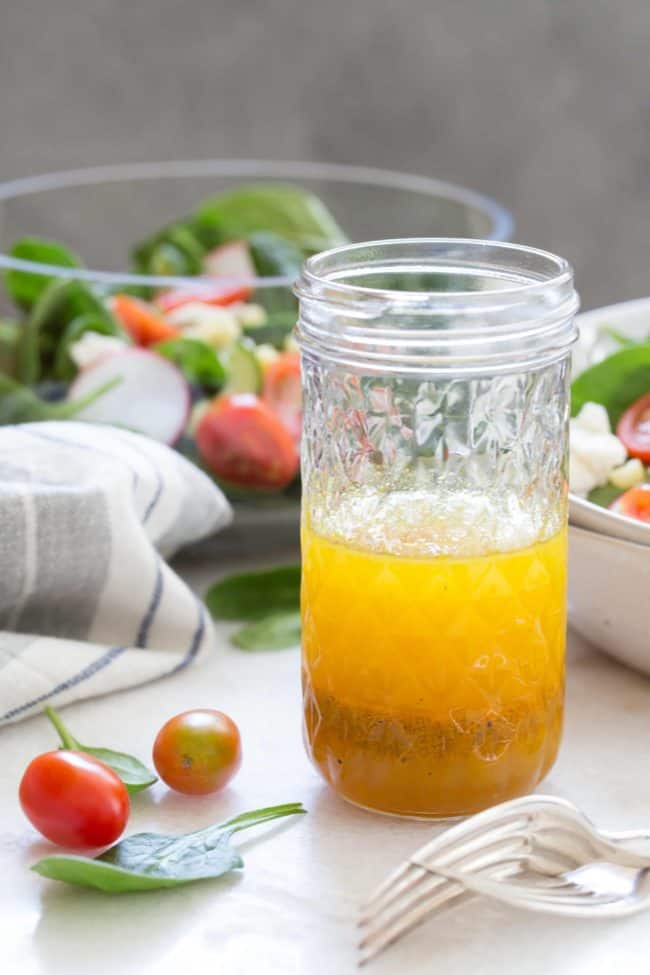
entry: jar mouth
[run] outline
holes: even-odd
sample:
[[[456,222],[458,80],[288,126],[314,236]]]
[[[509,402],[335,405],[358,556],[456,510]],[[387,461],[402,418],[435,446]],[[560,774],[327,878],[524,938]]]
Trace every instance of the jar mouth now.
[[[411,238],[360,243],[335,248],[308,258],[294,291],[301,301],[297,335],[305,352],[313,349],[351,367],[362,365],[386,372],[512,371],[516,365],[532,368],[565,356],[578,335],[573,320],[580,303],[573,285],[573,270],[567,261],[551,253],[522,245],[471,239],[439,238]]]

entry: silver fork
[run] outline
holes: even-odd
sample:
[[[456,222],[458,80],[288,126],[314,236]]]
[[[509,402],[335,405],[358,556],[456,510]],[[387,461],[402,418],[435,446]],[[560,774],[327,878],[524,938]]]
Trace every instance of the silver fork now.
[[[496,882],[493,877],[476,876],[443,869],[443,876],[454,882],[460,882],[467,891],[488,896],[514,907],[569,917],[606,918],[629,916],[650,907],[650,866],[634,868],[609,862],[597,861],[560,874],[549,883],[549,878],[530,877]]]
[[[505,881],[523,874],[535,876],[537,883],[550,889],[553,877],[569,878],[573,871],[595,860],[609,860],[623,866],[642,868],[650,866],[650,856],[627,848],[629,844],[650,841],[648,832],[610,833],[598,830],[568,801],[550,796],[530,796],[508,802],[485,811],[451,828],[420,849],[387,878],[362,906],[359,922],[362,931],[360,964],[365,963],[421,923],[431,914],[461,903],[476,894],[505,890]],[[514,894],[508,884],[511,897],[526,906],[531,899],[530,892],[517,883]],[[543,901],[535,900],[536,910],[544,910]]]

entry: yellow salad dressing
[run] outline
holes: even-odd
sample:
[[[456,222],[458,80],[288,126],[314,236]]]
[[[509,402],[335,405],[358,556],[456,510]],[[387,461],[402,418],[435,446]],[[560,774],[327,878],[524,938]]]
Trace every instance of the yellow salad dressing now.
[[[384,520],[368,518],[368,506],[364,505],[364,525],[376,524],[376,535],[365,538],[344,529],[334,538],[317,533],[307,511],[303,526],[303,681],[305,734],[312,761],[340,794],[358,805],[406,815],[444,817],[467,814],[532,789],[552,765],[559,745],[563,714],[567,538],[565,528],[532,541],[533,530],[513,518],[510,537],[498,540],[500,551],[488,550],[495,537],[494,526],[478,536],[466,530],[458,510],[438,522],[427,507],[401,503],[401,515],[392,510]]]

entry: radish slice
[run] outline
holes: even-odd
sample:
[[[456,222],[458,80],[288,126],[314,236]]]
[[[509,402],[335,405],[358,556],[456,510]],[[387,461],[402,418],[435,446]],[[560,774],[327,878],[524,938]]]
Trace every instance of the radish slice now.
[[[189,413],[191,400],[189,387],[181,372],[167,359],[141,348],[131,348],[126,351],[114,354],[80,372],[70,387],[68,399],[73,401],[89,394],[116,379],[117,384],[77,414],[76,419],[89,422],[110,424],[128,428],[170,445],[176,442],[184,431]]]
[[[218,278],[228,277],[234,280],[250,280],[255,277],[256,273],[247,242],[240,240],[226,243],[215,248],[204,257],[204,272],[211,277]]]

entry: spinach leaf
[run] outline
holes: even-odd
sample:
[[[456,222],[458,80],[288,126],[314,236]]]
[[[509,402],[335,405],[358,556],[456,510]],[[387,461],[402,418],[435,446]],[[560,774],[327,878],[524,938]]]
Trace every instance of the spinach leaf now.
[[[609,507],[613,501],[623,493],[622,489],[618,488],[611,484],[607,484],[596,487],[588,494],[588,500],[593,503],[603,507]]]
[[[10,256],[29,261],[61,267],[80,267],[81,262],[78,256],[60,243],[35,237],[25,237],[13,244],[9,252]],[[5,277],[5,283],[8,292],[16,304],[26,309],[30,309],[55,277],[48,275],[16,270],[7,270]]]
[[[206,605],[215,619],[254,621],[272,613],[298,610],[300,605],[300,564],[292,564],[252,572],[232,574],[213,585],[208,591],[205,597]]]
[[[61,748],[69,750],[80,751],[96,758],[112,769],[124,783],[129,793],[134,794],[147,788],[157,781],[157,776],[134,756],[109,749],[97,747],[91,747],[80,743],[68,730],[55,710],[48,706],[45,710],[47,716],[57,731],[61,741]]]
[[[86,313],[75,318],[66,325],[56,349],[52,371],[55,378],[69,382],[76,374],[78,369],[71,357],[70,352],[71,346],[77,342],[86,332],[94,332],[104,335],[125,338],[125,334],[115,321],[108,318],[100,317],[93,313]]]
[[[294,279],[300,275],[303,258],[302,250],[294,243],[285,239],[276,233],[267,230],[251,233],[248,238],[250,253],[256,270],[259,276],[264,277],[282,276]]]
[[[258,289],[255,295],[255,300],[267,308],[267,319],[263,324],[254,326],[244,326],[244,334],[254,340],[256,344],[270,344],[280,350],[284,350],[286,339],[292,332],[296,324],[298,316],[297,305],[294,309],[279,310],[268,310],[268,303],[265,305],[267,292],[272,303],[277,304],[278,300],[284,289]]]
[[[197,228],[217,228],[222,238],[226,240],[245,238],[258,231],[269,231],[295,244],[303,255],[316,252],[330,246],[347,242],[344,233],[320,199],[310,192],[297,187],[275,184],[257,184],[241,187],[214,197],[204,202],[194,214],[194,223]]]
[[[178,221],[163,228],[152,236],[135,247],[132,252],[132,260],[136,271],[140,273],[163,276],[188,275],[193,276],[201,273],[206,248],[194,231],[189,221]]]
[[[571,389],[571,410],[573,415],[577,414],[585,403],[590,401],[602,404],[607,409],[612,427],[615,427],[623,412],[642,395],[650,392],[650,342],[623,349],[584,371],[573,381]]]
[[[244,865],[238,850],[230,842],[236,832],[281,818],[306,812],[299,802],[283,805],[256,810],[196,832],[178,836],[152,833],[139,833],[126,838],[95,859],[79,856],[53,855],[39,861],[30,868],[45,877],[77,885],[99,889],[108,893],[150,890],[183,885],[199,880],[216,878]]]
[[[72,418],[119,383],[119,378],[110,381],[86,396],[73,401],[49,402],[36,395],[33,390],[6,375],[0,373],[0,425],[15,424],[52,420],[66,420]]]
[[[23,326],[17,352],[17,376],[24,383],[31,384],[50,374],[53,367],[60,339],[68,323],[82,315],[90,314],[110,324],[114,324],[114,320],[105,304],[85,283],[73,280],[55,279],[50,283],[37,300]]]
[[[16,360],[16,352],[20,335],[20,326],[17,322],[4,320],[0,320],[0,372],[10,375],[14,375]]]
[[[231,637],[232,643],[241,649],[249,651],[274,651],[299,646],[301,637],[301,620],[299,611],[274,613],[258,621],[250,623],[239,630]]]
[[[287,336],[291,333],[296,323],[298,315],[298,303],[290,287],[263,287],[256,290],[254,298],[255,302],[263,306],[267,314],[266,324],[245,330],[258,343],[269,343],[281,349]],[[299,276],[303,258],[303,254],[297,245],[269,231],[262,231],[251,234],[248,239],[252,258],[259,275],[263,277],[284,276],[294,280]]]
[[[215,392],[223,386],[226,380],[226,371],[215,349],[200,340],[189,338],[173,338],[158,343],[153,347],[156,352],[178,365],[188,381],[192,384],[201,386],[206,392],[211,393]]]

